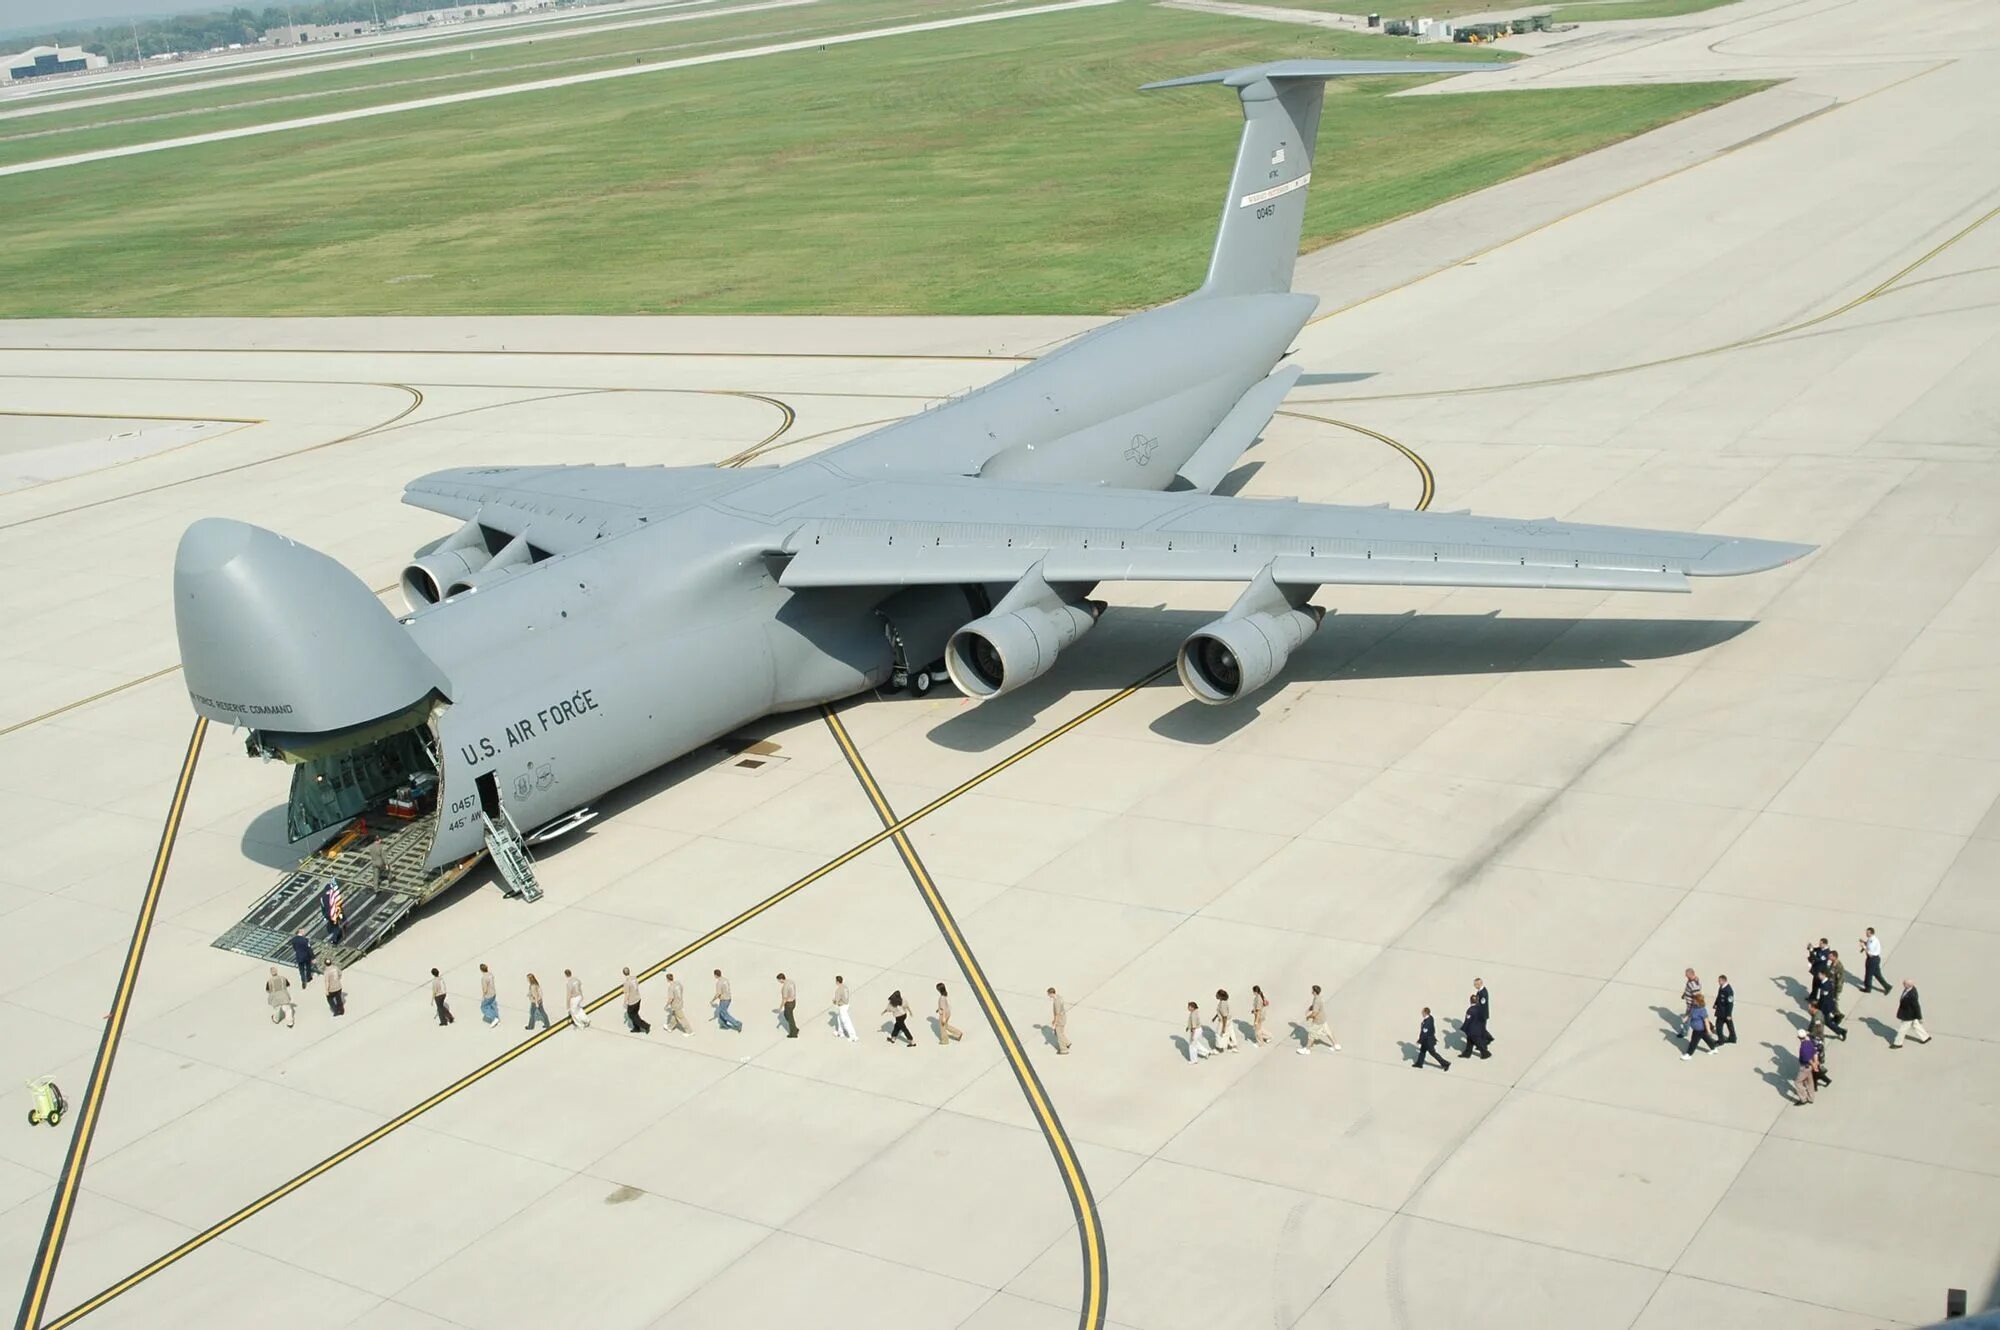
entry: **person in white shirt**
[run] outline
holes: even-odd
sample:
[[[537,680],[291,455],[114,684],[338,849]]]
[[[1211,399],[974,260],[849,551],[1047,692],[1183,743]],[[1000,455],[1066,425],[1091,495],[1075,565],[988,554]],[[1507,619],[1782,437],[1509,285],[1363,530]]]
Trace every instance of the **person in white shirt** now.
[[[589,1029],[590,1022],[584,1008],[582,984],[569,969],[564,969],[567,1013],[573,1029]]]
[[[850,1042],[858,1042],[858,1036],[851,1017],[849,991],[843,976],[836,975],[831,1004],[838,1036]]]
[[[1881,942],[1874,929],[1868,926],[1860,940],[1865,960],[1864,980],[1861,990],[1864,994],[1871,992],[1875,984],[1879,982],[1882,993],[1887,994],[1892,991],[1881,969]]]

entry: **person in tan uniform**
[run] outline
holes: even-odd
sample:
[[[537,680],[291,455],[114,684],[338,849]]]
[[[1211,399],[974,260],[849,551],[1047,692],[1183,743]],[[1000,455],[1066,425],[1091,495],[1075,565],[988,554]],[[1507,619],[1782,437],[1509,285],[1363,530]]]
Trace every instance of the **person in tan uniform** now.
[[[1259,985],[1252,985],[1251,1007],[1254,1041],[1260,1046],[1266,1045],[1271,1041],[1267,1026],[1269,1002]]]
[[[1315,1043],[1325,1043],[1338,1052],[1341,1048],[1326,1021],[1321,986],[1316,984],[1311,986],[1311,995],[1308,1010],[1305,1017],[1305,1043],[1297,1052],[1301,1055],[1309,1055]]]
[[[733,999],[733,988],[718,967],[713,972],[715,987],[711,1003],[720,1028],[741,1032],[743,1028],[741,1022],[730,1013],[730,1005]]]
[[[831,1006],[834,1017],[837,1036],[851,1042],[858,1042],[858,1036],[850,1013],[850,995],[844,976],[836,974]]]
[[[323,972],[324,993],[327,1004],[332,1015],[339,1017],[344,1015],[344,992],[342,971],[337,961],[330,957]]]
[[[675,1030],[684,1037],[692,1037],[692,1029],[684,1010],[684,986],[671,971],[665,975],[666,982],[666,1000],[669,1028]]]
[[[1217,989],[1216,994],[1216,1007],[1212,1018],[1216,1036],[1217,1051],[1240,1052],[1240,1038],[1233,1022],[1227,989]]]
[[[795,1012],[796,1004],[796,986],[782,971],[776,975],[780,990],[779,994],[781,1022],[786,1030],[788,1038],[797,1038],[799,1033]]]
[[[938,997],[937,1002],[938,1038],[941,1045],[947,1045],[953,1040],[963,1039],[963,1033],[951,1023],[951,1010],[946,987],[942,981],[935,985]]]
[[[892,1027],[887,1037],[887,1041],[893,1044],[897,1042],[899,1037],[907,1048],[914,1048],[914,1038],[907,1025],[909,1011],[899,990],[894,990],[889,998],[883,1013],[892,1017]]]
[[[1204,1033],[1197,1003],[1189,1000],[1186,1008],[1185,1029],[1188,1063],[1193,1064],[1210,1055],[1211,1051]]]
[[[622,996],[629,1031],[641,1034],[650,1034],[651,1024],[644,1020],[640,1012],[642,996],[638,983],[633,977],[628,966],[622,970]]]
[[[296,1005],[292,996],[290,982],[275,966],[271,966],[265,986],[267,997],[267,1004],[271,1010],[271,1019],[274,1024],[283,1023],[293,1027],[296,1017]]]
[[[1054,987],[1049,987],[1046,992],[1051,1002],[1051,1018],[1050,1027],[1054,1035],[1057,1053],[1061,1055],[1069,1053],[1071,1046],[1066,1034],[1067,1016],[1067,1004]]]
[[[435,1005],[437,1025],[447,1026],[453,1023],[455,1018],[449,1009],[446,986],[438,969],[434,967],[431,970],[431,994]]]

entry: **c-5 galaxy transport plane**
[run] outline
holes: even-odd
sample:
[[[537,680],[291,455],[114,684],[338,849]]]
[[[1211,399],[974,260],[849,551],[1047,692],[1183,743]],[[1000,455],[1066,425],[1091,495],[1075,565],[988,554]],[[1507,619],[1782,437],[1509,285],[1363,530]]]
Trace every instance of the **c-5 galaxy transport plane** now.
[[[1291,289],[1326,79],[1350,74],[1465,73],[1464,65],[1290,61],[1149,85],[1222,84],[1238,92],[1246,121],[1205,282],[1189,298],[1106,325],[971,395],[787,466],[762,468],[545,466],[455,469],[410,482],[405,501],[464,521],[459,529],[419,550],[401,579],[411,612],[399,620],[350,571],[311,549],[240,521],[201,520],[183,536],[174,573],[178,636],[192,702],[202,716],[250,729],[250,751],[295,762],[289,819],[294,839],[378,815],[392,798],[403,815],[396,854],[436,873],[490,848],[510,883],[537,895],[517,828],[563,828],[609,790],[761,717],[899,683],[926,687],[937,664],[971,698],[995,697],[1044,675],[1099,616],[1094,585],[1124,579],[1245,582],[1235,606],[1188,637],[1178,654],[1179,679],[1199,702],[1224,705],[1265,687],[1321,622],[1315,591],[1342,584],[1679,591],[1690,577],[1757,573],[1801,556],[1808,546],[1705,535],[1215,496],[1212,492],[1265,427],[1301,370],[1281,363],[1317,302]]]

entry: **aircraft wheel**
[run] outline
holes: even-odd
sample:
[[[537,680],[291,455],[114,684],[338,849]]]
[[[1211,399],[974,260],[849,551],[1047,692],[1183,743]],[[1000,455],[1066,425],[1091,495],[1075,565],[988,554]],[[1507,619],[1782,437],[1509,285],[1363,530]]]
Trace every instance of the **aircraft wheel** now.
[[[933,685],[932,677],[929,671],[922,671],[913,676],[911,683],[912,690],[917,696],[922,696],[928,693]]]

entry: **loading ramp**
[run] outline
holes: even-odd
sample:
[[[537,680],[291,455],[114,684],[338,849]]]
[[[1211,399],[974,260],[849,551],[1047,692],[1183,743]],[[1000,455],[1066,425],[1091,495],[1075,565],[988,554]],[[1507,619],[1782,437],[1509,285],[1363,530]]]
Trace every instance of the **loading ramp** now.
[[[432,840],[435,815],[405,821],[373,811],[355,819],[341,834],[299,862],[233,926],[212,943],[218,948],[276,964],[292,964],[291,937],[302,927],[322,961],[333,959],[346,966],[386,940],[409,914],[463,879],[486,856],[482,851],[432,871],[424,866]],[[327,880],[339,881],[343,906],[343,937],[336,946],[319,902]],[[385,860],[381,884],[377,884],[373,859],[360,848],[370,833],[383,837]]]

